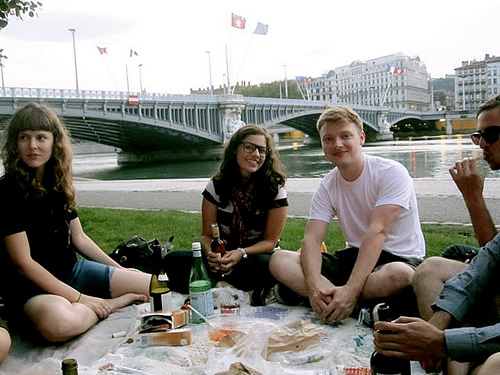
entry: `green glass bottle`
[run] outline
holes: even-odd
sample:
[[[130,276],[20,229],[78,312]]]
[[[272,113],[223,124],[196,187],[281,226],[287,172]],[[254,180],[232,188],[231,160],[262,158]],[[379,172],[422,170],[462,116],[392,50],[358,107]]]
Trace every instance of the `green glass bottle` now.
[[[193,265],[191,271],[189,283],[189,290],[190,302],[193,307],[206,317],[213,315],[214,309],[211,282],[201,256],[201,246],[200,242],[192,242],[193,260]],[[194,323],[199,323],[203,322],[202,318],[195,314],[191,314],[193,324]]]
[[[62,375],[78,375],[78,365],[76,359],[70,358],[63,360],[61,366],[62,371]]]

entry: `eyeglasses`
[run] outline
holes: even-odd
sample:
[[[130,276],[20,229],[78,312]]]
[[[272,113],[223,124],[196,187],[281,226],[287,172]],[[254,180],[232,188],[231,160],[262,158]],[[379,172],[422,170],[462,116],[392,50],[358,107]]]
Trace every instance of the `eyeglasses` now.
[[[489,144],[492,144],[498,141],[500,136],[500,125],[494,125],[486,128],[484,130],[475,132],[471,134],[471,139],[474,144],[479,145],[481,137],[486,142]]]
[[[248,153],[252,153],[257,149],[260,156],[264,156],[267,155],[268,151],[268,148],[263,146],[258,146],[252,143],[248,142],[242,142],[243,147],[244,151]]]

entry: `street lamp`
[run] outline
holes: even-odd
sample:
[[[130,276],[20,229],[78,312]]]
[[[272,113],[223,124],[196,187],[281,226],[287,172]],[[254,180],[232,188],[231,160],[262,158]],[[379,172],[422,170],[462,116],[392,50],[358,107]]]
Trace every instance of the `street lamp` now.
[[[223,92],[225,96],[226,94],[226,73],[223,73]]]
[[[138,65],[139,71],[140,87],[140,91],[142,95],[143,90],[142,81],[142,71],[141,69],[143,64],[140,64]]]
[[[288,98],[288,91],[287,74],[287,66],[285,65],[283,65],[285,73],[285,97]]]
[[[0,67],[1,75],[2,85],[2,89],[5,89],[4,79],[3,68],[3,64],[2,59],[7,59],[7,56],[3,54],[3,49],[4,48],[0,49]]]
[[[75,73],[76,85],[76,89],[78,93],[79,91],[78,77],[77,64],[76,53],[75,38],[75,34],[76,30],[72,28],[68,29],[72,34],[73,47],[74,57]]]
[[[213,89],[212,80],[211,63],[211,55],[210,51],[204,51],[208,54],[209,70],[209,76],[210,90],[210,94],[212,95],[214,94]]]

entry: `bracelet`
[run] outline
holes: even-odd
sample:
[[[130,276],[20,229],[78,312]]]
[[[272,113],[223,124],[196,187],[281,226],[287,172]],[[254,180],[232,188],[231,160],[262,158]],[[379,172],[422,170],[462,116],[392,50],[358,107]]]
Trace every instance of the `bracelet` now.
[[[79,292],[79,295],[77,299],[74,303],[78,303],[80,301],[82,294],[83,293]]]

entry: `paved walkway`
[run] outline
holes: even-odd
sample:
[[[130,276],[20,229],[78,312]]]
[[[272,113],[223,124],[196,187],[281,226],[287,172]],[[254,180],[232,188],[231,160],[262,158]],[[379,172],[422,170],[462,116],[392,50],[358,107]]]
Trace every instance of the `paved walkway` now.
[[[208,180],[207,178],[196,179],[131,180],[121,181],[74,180],[77,193],[77,201],[80,206],[89,207],[120,208],[153,210],[158,209],[169,209],[199,212],[201,208],[201,193]],[[470,223],[469,215],[458,190],[452,180],[441,180],[429,178],[420,178],[414,180],[419,208],[421,222],[466,224]],[[321,179],[287,179],[287,190],[290,207],[289,216],[307,217],[311,198]],[[486,179],[484,193],[489,208],[495,223],[500,224],[500,179]]]

